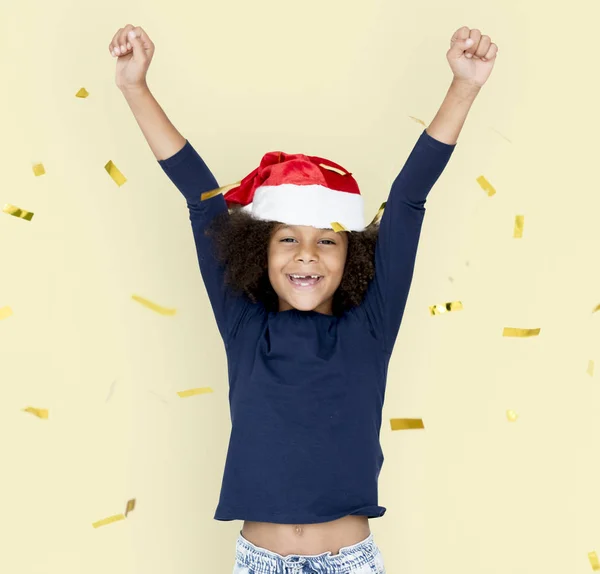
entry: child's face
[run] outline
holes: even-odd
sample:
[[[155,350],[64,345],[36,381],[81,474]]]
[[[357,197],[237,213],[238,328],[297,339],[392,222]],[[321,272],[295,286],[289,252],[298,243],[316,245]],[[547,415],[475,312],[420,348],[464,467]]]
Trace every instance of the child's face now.
[[[268,249],[268,273],[270,282],[279,298],[279,312],[294,308],[303,311],[313,310],[325,314],[332,314],[333,295],[341,283],[347,256],[348,240],[346,232],[337,233],[332,230],[319,229],[308,226],[289,226],[279,225],[272,235]],[[292,276],[303,276],[296,279]],[[317,279],[311,278],[315,274]]]

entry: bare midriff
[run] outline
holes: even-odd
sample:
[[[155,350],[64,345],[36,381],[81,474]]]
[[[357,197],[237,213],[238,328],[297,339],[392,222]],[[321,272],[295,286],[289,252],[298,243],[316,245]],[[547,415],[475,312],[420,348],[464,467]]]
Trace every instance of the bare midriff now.
[[[330,522],[302,525],[280,524],[246,521],[243,526],[242,536],[256,546],[284,556],[293,554],[304,555],[315,555],[330,552],[334,555],[338,554],[340,549],[354,545],[366,539],[370,534],[370,528],[367,516],[347,516]]]

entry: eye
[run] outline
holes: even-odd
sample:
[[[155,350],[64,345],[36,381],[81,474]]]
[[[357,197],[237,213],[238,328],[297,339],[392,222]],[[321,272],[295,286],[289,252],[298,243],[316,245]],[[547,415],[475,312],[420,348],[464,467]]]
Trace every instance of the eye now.
[[[284,238],[280,239],[280,243],[281,242],[295,241],[295,239],[294,238],[286,237],[288,238]]]
[[[328,239],[324,239],[320,241],[327,242],[327,244],[335,245],[336,244],[335,241]]]

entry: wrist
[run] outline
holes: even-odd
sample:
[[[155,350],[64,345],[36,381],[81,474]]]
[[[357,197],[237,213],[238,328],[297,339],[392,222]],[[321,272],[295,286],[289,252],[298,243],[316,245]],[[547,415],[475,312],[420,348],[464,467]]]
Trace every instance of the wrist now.
[[[119,86],[120,91],[126,99],[135,98],[149,94],[150,92],[148,85],[145,83],[140,85],[128,86]]]
[[[468,99],[469,98],[473,99],[478,95],[482,87],[469,81],[455,78],[453,78],[450,88],[450,90],[458,96],[462,98]]]

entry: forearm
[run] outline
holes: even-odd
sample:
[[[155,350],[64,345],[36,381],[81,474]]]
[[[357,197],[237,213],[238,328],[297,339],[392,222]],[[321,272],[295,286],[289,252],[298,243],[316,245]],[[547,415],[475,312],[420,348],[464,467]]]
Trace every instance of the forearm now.
[[[472,105],[481,88],[466,83],[454,80],[451,85],[439,110],[429,126],[426,128],[426,132],[433,138],[441,142],[451,145],[456,144],[459,136]]]
[[[148,88],[141,88],[121,90],[142,132],[157,160],[164,160],[173,156],[185,146],[186,140],[172,124]]]

